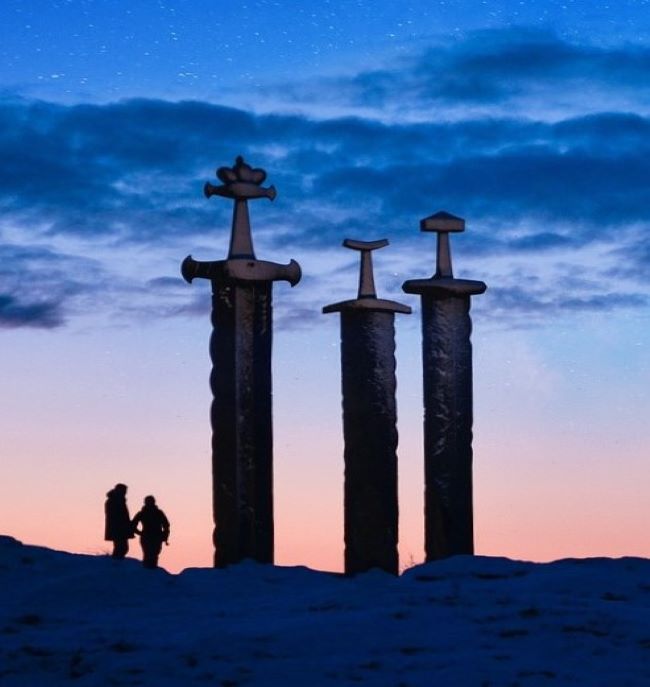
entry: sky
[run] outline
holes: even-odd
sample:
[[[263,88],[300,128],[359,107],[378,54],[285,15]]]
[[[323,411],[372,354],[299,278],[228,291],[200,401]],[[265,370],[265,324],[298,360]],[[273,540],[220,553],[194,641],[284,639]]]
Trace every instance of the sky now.
[[[265,170],[279,197],[249,204],[257,258],[302,264],[303,280],[294,290],[281,282],[274,287],[274,394],[276,561],[341,570],[343,477],[338,316],[321,314],[322,305],[356,296],[358,257],[340,246],[344,238],[391,241],[375,258],[377,294],[412,306],[414,313],[397,319],[397,352],[401,563],[408,566],[423,558],[422,394],[419,302],[401,291],[402,282],[434,273],[435,238],[419,232],[419,220],[441,209],[466,218],[467,232],[451,237],[455,276],[486,281],[489,291],[473,299],[475,532],[477,553],[543,561],[568,556],[650,556],[648,491],[650,279],[650,3],[640,0],[605,2],[244,2],[5,1],[0,11],[0,352],[3,386],[0,420],[0,531],[28,542],[85,553],[103,553],[103,497],[116,482],[128,483],[131,512],[152,492],[172,522],[172,539],[161,563],[172,569],[211,563],[209,283],[185,284],[178,269],[187,253],[205,261],[226,257],[232,206],[221,198],[204,199],[202,186],[239,155]]]

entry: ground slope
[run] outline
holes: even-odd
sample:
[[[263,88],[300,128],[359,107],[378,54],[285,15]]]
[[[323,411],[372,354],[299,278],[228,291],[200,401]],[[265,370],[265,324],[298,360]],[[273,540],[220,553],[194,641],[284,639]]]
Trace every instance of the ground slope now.
[[[393,687],[487,685],[650,685],[650,560],[632,558],[569,560],[541,565],[487,557],[458,557],[412,568],[398,579],[376,571],[350,579],[304,568],[281,568],[247,563],[224,570],[188,569],[177,575],[143,569],[135,560],[116,562],[107,557],[76,555],[23,545],[10,537],[0,537],[0,685],[27,687],[70,685],[215,685],[225,687],[241,685],[384,685]]]

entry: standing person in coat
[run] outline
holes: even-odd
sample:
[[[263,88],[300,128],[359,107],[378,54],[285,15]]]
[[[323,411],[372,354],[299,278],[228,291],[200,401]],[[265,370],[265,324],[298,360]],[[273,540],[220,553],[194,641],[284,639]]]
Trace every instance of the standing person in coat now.
[[[105,540],[113,542],[113,548],[112,557],[115,559],[124,559],[128,551],[129,547],[128,540],[134,536],[127,504],[126,501],[127,485],[119,483],[107,493],[107,498],[105,504]]]
[[[143,566],[147,568],[157,568],[158,560],[162,547],[163,542],[168,543],[170,531],[170,524],[164,512],[157,507],[154,496],[145,496],[143,508],[137,513],[132,522],[133,531],[140,535],[140,541],[143,552]]]

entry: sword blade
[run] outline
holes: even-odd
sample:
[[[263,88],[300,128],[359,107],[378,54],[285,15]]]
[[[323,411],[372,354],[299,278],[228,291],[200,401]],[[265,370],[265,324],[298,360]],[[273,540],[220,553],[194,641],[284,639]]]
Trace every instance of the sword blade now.
[[[272,334],[272,283],[226,284],[213,281],[212,333],[210,350],[213,366],[210,380],[213,397],[211,419],[213,431],[212,450],[215,566],[221,567],[249,558],[266,563],[273,563],[272,432],[272,395],[271,362]]]
[[[435,298],[425,295],[422,300],[423,361],[424,375],[425,519],[425,549],[427,562],[452,555],[474,554],[472,464],[473,459],[472,440],[473,408],[472,391],[472,360],[470,306],[470,295]]]
[[[394,312],[382,312],[358,310],[344,310],[341,314],[341,348],[343,427],[345,447],[344,528],[346,573],[353,574],[377,567],[393,574],[398,574],[398,541],[397,434]]]

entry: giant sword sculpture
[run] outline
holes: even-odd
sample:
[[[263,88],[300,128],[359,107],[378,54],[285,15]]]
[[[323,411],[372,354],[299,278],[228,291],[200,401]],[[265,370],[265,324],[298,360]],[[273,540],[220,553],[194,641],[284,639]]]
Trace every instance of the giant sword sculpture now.
[[[199,262],[189,256],[182,262],[181,273],[189,283],[195,278],[209,279],[212,284],[212,335],[210,341],[210,354],[213,365],[210,381],[213,398],[211,409],[214,532],[214,567],[223,567],[248,558],[271,564],[274,558],[272,410],[271,350],[272,346],[272,282],[284,279],[294,287],[302,277],[300,267],[294,259],[285,265],[256,259],[253,248],[247,201],[259,198],[275,199],[275,188],[261,186],[267,176],[264,170],[252,168],[239,156],[232,168],[220,167],[216,173],[222,185],[204,184],[205,197],[216,195],[234,200],[234,205],[229,254],[226,260]]]
[[[396,399],[395,350],[395,313],[411,313],[411,307],[393,301],[377,298],[373,275],[371,251],[389,245],[386,239],[370,242],[345,239],[344,246],[361,252],[358,298],[324,306],[323,313],[341,312],[341,351],[345,477],[344,506],[345,573],[354,574],[376,567],[393,574],[398,573],[398,515]]]
[[[473,553],[472,438],[473,406],[470,301],[472,295],[482,294],[487,288],[485,282],[453,278],[449,233],[465,231],[465,221],[446,212],[438,212],[420,222],[421,231],[437,232],[437,249],[436,272],[431,278],[408,280],[402,285],[405,292],[420,295],[422,300],[422,319],[424,383],[425,523],[425,552],[427,561],[452,555]]]

